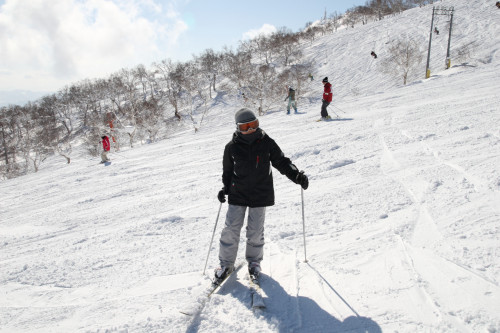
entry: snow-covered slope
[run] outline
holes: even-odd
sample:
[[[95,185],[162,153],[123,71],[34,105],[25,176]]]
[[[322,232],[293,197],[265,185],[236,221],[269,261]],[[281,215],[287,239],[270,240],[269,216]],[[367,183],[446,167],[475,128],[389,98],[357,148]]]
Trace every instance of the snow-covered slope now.
[[[260,117],[261,126],[281,147],[286,154],[310,176],[310,187],[304,193],[307,264],[304,247],[300,188],[275,171],[276,205],[267,210],[263,285],[267,310],[252,312],[244,268],[194,316],[188,318],[178,310],[191,305],[208,280],[202,273],[218,210],[223,148],[234,130],[232,118],[240,104],[214,106],[201,130],[181,132],[164,141],[111,154],[112,164],[102,166],[97,159],[75,156],[69,166],[61,159],[53,159],[37,173],[0,183],[0,332],[396,332],[500,332],[500,240],[500,156],[499,33],[498,22],[500,11],[487,1],[441,1],[439,5],[455,7],[456,43],[477,40],[480,45],[469,64],[443,70],[445,53],[433,55],[432,78],[413,82],[405,87],[381,74],[369,54],[373,47],[383,59],[386,36],[409,33],[427,35],[432,7],[415,9],[398,16],[329,35],[303,47],[312,59],[334,54],[318,62],[315,84],[321,96],[320,76],[329,76],[337,95],[329,108],[341,117],[333,122],[318,122],[320,103],[298,105],[300,114],[287,116],[281,109]],[[227,206],[223,204],[207,269],[209,276],[217,264],[217,243]],[[243,260],[245,242],[242,238],[238,260]]]

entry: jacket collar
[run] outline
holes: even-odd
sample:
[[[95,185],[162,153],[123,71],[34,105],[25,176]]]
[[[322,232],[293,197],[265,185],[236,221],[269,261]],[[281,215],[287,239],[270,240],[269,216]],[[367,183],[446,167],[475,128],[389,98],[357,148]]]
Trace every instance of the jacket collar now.
[[[250,134],[243,134],[237,131],[234,132],[233,137],[233,142],[237,143],[241,143],[249,145],[253,144],[256,141],[263,138],[265,136],[265,132],[260,128],[258,128],[254,133]]]

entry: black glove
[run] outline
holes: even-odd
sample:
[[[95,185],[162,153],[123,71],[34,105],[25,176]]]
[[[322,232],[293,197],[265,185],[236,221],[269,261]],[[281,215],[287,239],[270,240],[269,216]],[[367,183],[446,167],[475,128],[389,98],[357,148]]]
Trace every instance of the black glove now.
[[[308,179],[308,178],[304,173],[304,171],[301,171],[297,174],[296,179],[296,183],[301,185],[301,187],[305,190],[307,189],[309,184]]]
[[[225,195],[225,190],[224,188],[222,189],[218,192],[218,196],[217,196],[219,201],[222,203],[226,202]]]

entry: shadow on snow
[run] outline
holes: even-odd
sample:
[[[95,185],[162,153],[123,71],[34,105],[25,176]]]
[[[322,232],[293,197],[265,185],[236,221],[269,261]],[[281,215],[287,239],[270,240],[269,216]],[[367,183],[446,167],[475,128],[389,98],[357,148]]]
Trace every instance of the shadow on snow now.
[[[332,297],[340,299],[353,314],[342,321],[320,307],[313,299],[306,297],[289,295],[278,281],[269,276],[262,274],[261,281],[261,287],[267,296],[263,298],[267,308],[263,310],[258,309],[253,311],[254,316],[258,319],[267,321],[271,327],[274,327],[276,331],[281,333],[290,332],[304,332],[373,333],[381,333],[382,331],[379,325],[370,318],[360,316],[351,306],[314,267],[308,264],[311,269],[320,277],[333,292]],[[251,311],[251,302],[246,281],[237,280],[233,277],[232,281],[228,281],[231,286],[220,291],[220,295],[230,295],[239,300]],[[200,327],[203,316],[197,316],[191,323],[186,332],[191,333],[198,332]]]
[[[354,333],[359,332],[382,333],[381,329],[378,324],[371,319],[360,316],[324,278],[311,266],[316,273],[323,279],[336,295],[331,297],[339,297],[354,314],[346,318],[342,321],[320,307],[313,299],[306,297],[289,295],[279,283],[269,276],[263,275],[261,286],[268,297],[264,299],[267,308],[263,311],[256,311],[255,316],[264,318],[271,324],[276,325],[277,332],[352,332]]]

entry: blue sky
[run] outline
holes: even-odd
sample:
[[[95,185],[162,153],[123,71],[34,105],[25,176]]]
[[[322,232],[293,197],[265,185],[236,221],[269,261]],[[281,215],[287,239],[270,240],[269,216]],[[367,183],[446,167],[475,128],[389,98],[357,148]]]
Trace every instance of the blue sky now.
[[[335,12],[341,13],[355,5],[360,5],[365,3],[359,0],[340,1],[326,0],[290,1],[256,0],[252,1],[191,1],[180,7],[182,19],[188,23],[188,31],[178,43],[181,47],[178,51],[180,55],[185,56],[182,52],[186,49],[201,50],[212,48],[219,51],[224,45],[236,46],[238,42],[244,38],[244,34],[249,31],[261,29],[266,24],[271,25],[277,28],[285,26],[295,32],[304,27],[307,22],[319,20],[324,14],[326,8],[327,14]]]
[[[154,62],[169,58],[176,61],[185,61],[209,48],[218,51],[227,46],[236,49],[239,41],[261,32],[268,32],[284,26],[295,32],[304,27],[306,23],[320,19],[326,11],[328,15],[334,12],[341,13],[354,6],[364,4],[365,0],[350,0],[346,1],[326,0],[293,1],[277,0],[232,1],[174,0],[0,0],[0,96],[5,96],[6,91],[20,90],[44,92],[54,92],[69,84],[88,78],[106,77],[122,68],[130,68],[143,63],[147,68]],[[0,105],[5,104],[5,99],[0,98]]]

